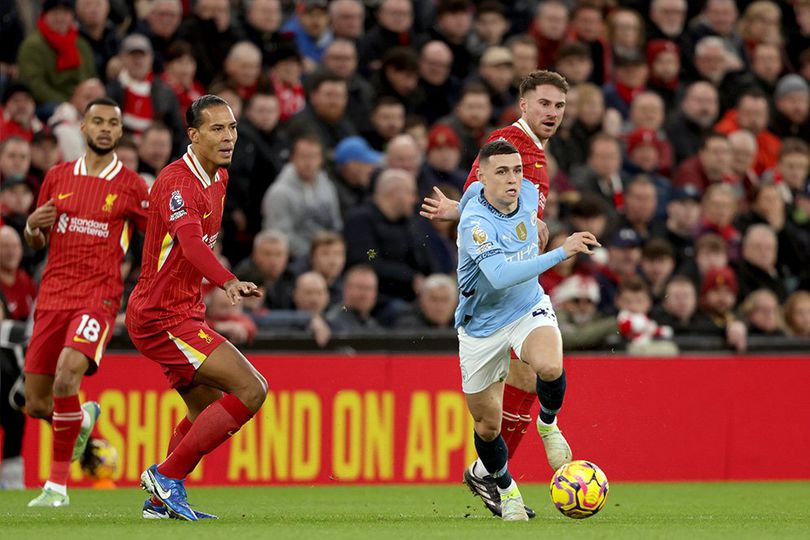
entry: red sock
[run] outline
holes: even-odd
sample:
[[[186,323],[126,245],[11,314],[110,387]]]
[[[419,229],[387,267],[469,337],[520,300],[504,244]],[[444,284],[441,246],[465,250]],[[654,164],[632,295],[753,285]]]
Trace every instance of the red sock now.
[[[158,467],[158,472],[171,478],[178,479],[184,479],[196,466],[203,456],[215,449],[236,432],[254,415],[239,399],[232,395],[227,394],[207,407],[197,418],[191,426],[188,432],[169,456]]]
[[[167,452],[167,456],[171,454],[189,431],[193,423],[186,417],[184,417],[174,430],[168,444]],[[153,496],[151,498],[151,502],[156,505],[163,505],[162,501]]]
[[[54,406],[52,418],[53,442],[53,455],[49,481],[59,485],[66,485],[74,446],[81,429],[83,414],[78,395],[63,397],[54,397]]]
[[[519,445],[531,422],[529,411],[536,396],[535,392],[526,392],[516,387],[509,385],[504,385],[502,425],[501,432],[508,449],[509,460],[513,458]],[[528,407],[524,404],[528,403]]]

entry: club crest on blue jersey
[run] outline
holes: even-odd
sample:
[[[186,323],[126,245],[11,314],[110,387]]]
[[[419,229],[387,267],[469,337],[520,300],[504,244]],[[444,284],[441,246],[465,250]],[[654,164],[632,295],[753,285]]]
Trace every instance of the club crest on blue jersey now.
[[[173,192],[169,201],[170,211],[176,212],[184,207],[184,201],[179,191],[179,190]]]

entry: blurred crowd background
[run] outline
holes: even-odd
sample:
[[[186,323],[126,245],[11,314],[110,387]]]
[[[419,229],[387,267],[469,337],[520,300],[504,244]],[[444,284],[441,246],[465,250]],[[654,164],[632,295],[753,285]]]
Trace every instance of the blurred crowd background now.
[[[216,329],[237,343],[249,344],[265,331],[305,334],[314,347],[326,347],[335,336],[410,332],[415,336],[441,328],[451,333],[456,305],[456,223],[429,221],[417,215],[421,199],[436,186],[448,197],[458,199],[473,160],[491,130],[516,121],[518,82],[535,69],[554,69],[571,84],[563,124],[545,148],[552,185],[544,216],[553,249],[572,231],[590,230],[604,246],[593,258],[569,259],[540,277],[553,300],[568,350],[625,346],[671,352],[674,336],[719,336],[729,348],[744,351],[751,336],[810,336],[810,84],[810,0],[687,2],[683,0],[621,1],[313,0],[0,0],[0,285],[2,317],[25,321],[31,314],[45,257],[23,245],[22,231],[48,168],[80,156],[85,145],[79,127],[86,103],[105,94],[120,103],[126,133],[116,153],[149,182],[187,147],[183,113],[194,98],[210,92],[226,99],[240,123],[218,253],[239,278],[262,285],[265,299],[232,307],[220,290],[207,291],[208,317]],[[122,268],[130,291],[138,276],[140,243],[136,241]]]

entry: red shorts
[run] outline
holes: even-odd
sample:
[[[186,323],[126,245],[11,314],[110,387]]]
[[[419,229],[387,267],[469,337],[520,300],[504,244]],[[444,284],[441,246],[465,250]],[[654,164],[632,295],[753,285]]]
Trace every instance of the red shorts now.
[[[228,340],[213,330],[202,320],[187,320],[172,328],[150,333],[139,333],[130,328],[129,333],[132,341],[140,353],[149,359],[161,365],[165,375],[173,388],[181,388],[191,384],[197,370],[211,353],[222,343]]]
[[[25,357],[25,372],[35,374],[54,375],[59,357],[63,348],[70,348],[78,351],[91,360],[87,373],[91,375],[96,371],[106,348],[112,336],[115,321],[114,317],[102,311],[85,308],[72,310],[43,310],[35,309],[33,331]]]

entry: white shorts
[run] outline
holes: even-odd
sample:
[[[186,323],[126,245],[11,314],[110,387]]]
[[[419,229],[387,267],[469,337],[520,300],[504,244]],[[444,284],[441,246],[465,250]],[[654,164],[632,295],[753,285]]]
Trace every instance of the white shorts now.
[[[486,337],[475,337],[467,335],[463,327],[458,328],[460,367],[462,376],[462,389],[465,394],[473,394],[483,391],[492,384],[505,380],[509,370],[511,348],[520,359],[522,345],[530,333],[536,328],[549,326],[558,328],[557,318],[548,295],[544,295],[542,299],[525,315]]]

